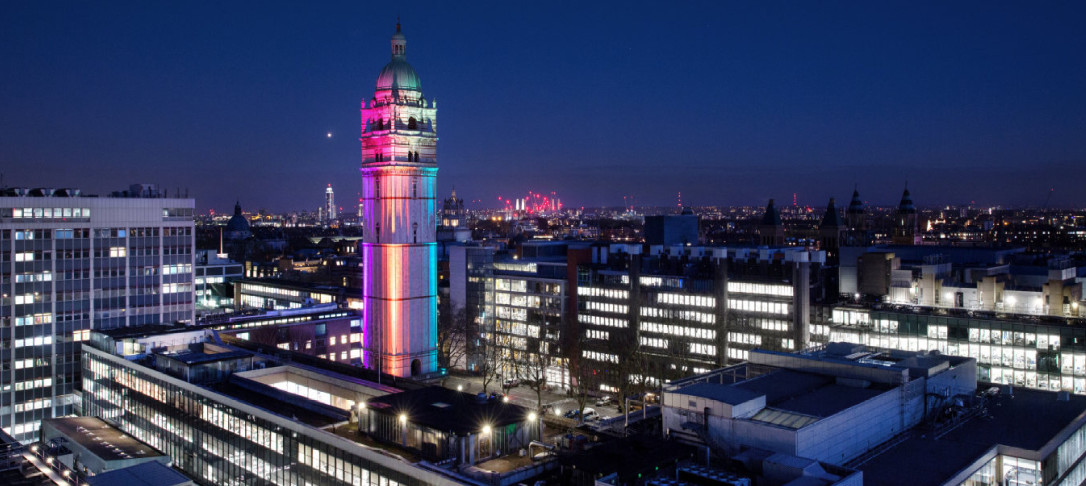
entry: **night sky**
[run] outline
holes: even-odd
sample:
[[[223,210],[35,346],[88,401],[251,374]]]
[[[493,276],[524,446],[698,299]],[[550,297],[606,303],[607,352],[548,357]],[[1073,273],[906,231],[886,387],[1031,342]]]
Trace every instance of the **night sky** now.
[[[78,2],[0,1],[0,168],[5,186],[82,187],[86,193],[106,193],[134,182],[151,182],[195,196],[199,210],[229,211],[236,199],[248,210],[317,210],[327,183],[333,183],[339,205],[349,212],[359,186],[359,102],[372,96],[377,73],[389,59],[389,41],[399,14],[408,43],[408,61],[418,70],[426,97],[438,100],[439,191],[481,201],[472,207],[496,206],[498,196],[513,198],[530,191],[556,191],[567,206],[620,206],[624,195],[636,196],[636,205],[674,204],[679,190],[686,204],[763,204],[767,198],[822,207],[831,195],[846,203],[855,183],[870,204],[896,204],[906,180],[918,206],[957,204],[1040,206],[1054,187],[1050,206],[1086,207],[1086,2],[651,2],[470,2],[281,2]]]

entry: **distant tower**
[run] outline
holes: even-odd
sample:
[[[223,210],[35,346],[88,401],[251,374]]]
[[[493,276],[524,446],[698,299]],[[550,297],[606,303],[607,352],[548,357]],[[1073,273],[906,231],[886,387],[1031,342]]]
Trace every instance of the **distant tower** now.
[[[773,246],[783,246],[785,242],[785,238],[783,226],[779,212],[775,206],[774,199],[770,199],[758,229],[760,240],[760,245]]]
[[[914,205],[906,184],[896,215],[892,243],[898,245],[919,245],[921,242],[921,237],[918,230],[918,224],[917,211]]]
[[[335,206],[333,189],[331,184],[329,184],[325,192],[325,199],[324,214],[328,221],[332,221],[336,219],[337,215],[336,206]]]
[[[392,58],[379,74],[374,98],[361,104],[363,239],[361,247],[363,263],[364,336],[364,365],[385,373],[401,376],[413,376],[434,371],[437,366],[436,337],[437,310],[436,179],[436,102],[425,100],[417,73],[406,60],[406,42],[399,23],[391,40]]]
[[[820,237],[819,242],[820,249],[824,250],[830,258],[836,259],[845,228],[840,215],[835,205],[835,198],[830,198],[826,211],[819,228]]]
[[[863,204],[857,189],[855,189],[845,215],[845,220],[846,228],[843,246],[864,246],[868,244],[867,229]]]

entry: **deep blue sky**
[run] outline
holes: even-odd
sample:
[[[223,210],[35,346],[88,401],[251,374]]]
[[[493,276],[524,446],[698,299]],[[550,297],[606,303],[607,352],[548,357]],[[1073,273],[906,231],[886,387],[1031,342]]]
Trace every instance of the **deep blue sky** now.
[[[189,189],[200,209],[228,210],[236,198],[248,209],[315,210],[329,181],[345,207],[358,191],[359,100],[372,96],[376,76],[389,57],[389,37],[400,14],[408,41],[408,59],[420,74],[426,96],[439,100],[439,190],[490,203],[531,190],[556,191],[567,205],[620,205],[624,194],[636,195],[638,204],[673,204],[678,190],[687,204],[761,204],[769,197],[820,206],[831,196],[847,200],[854,183],[871,203],[896,203],[906,178],[918,206],[964,203],[1038,206],[1053,187],[1052,205],[1086,207],[1086,2],[531,2],[321,2],[78,2],[0,1],[0,168],[6,185],[76,187],[99,194],[139,181]]]

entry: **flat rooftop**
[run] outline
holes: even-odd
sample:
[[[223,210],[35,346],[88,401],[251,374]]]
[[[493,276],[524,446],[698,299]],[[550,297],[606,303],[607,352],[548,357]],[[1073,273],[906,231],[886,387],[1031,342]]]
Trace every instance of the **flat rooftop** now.
[[[177,486],[194,484],[192,480],[183,474],[157,461],[150,461],[129,467],[105,472],[89,477],[84,481],[91,486]]]
[[[478,433],[483,425],[497,427],[526,421],[529,412],[527,408],[495,399],[480,400],[476,395],[457,391],[438,386],[432,386],[374,398],[367,401],[367,407],[377,412],[396,415],[406,414],[409,422],[443,431],[451,431],[460,434]]]
[[[1066,401],[1057,400],[1057,392],[1015,388],[1012,396],[1006,393],[1006,387],[1002,387],[1002,392],[990,399],[987,405],[987,414],[972,418],[943,435],[934,437],[918,430],[914,436],[887,450],[856,468],[863,471],[865,483],[894,486],[940,484],[959,471],[973,463],[991,448],[1001,445],[1047,454],[1053,451],[1041,451],[1067,427],[1079,428],[1086,422],[1086,396],[1071,394]],[[900,473],[904,470],[909,470],[908,476]],[[920,463],[925,467],[914,467]]]
[[[124,460],[138,458],[159,457],[164,455],[154,449],[96,417],[68,417],[64,418],[44,419],[59,432],[100,458],[106,461]]]

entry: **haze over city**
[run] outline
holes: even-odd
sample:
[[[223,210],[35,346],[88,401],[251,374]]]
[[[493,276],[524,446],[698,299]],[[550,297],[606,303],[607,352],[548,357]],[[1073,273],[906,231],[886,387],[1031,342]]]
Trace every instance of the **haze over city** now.
[[[373,81],[388,55],[383,47],[398,15],[411,41],[410,61],[424,67],[422,86],[438,100],[442,153],[439,195],[454,188],[476,208],[532,191],[557,191],[566,206],[619,206],[628,194],[640,205],[674,205],[679,191],[688,205],[763,204],[770,197],[821,207],[829,197],[846,198],[856,184],[871,204],[896,204],[906,180],[919,206],[957,204],[1041,206],[1065,207],[1086,205],[1086,196],[1075,188],[1086,172],[1086,32],[1080,27],[1086,8],[1081,2],[1053,2],[1041,6],[1004,2],[766,3],[692,2],[661,9],[661,4],[558,3],[538,4],[415,2],[409,4],[105,3],[5,2],[0,8],[0,38],[6,64],[0,90],[0,168],[6,185],[80,187],[91,194],[113,191],[117,179],[152,182],[197,198],[197,211],[229,211],[234,202],[271,211],[314,210],[328,182],[347,200],[359,190],[359,102],[372,95]]]

